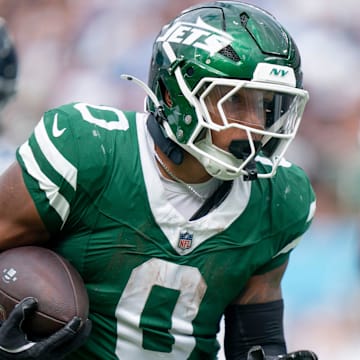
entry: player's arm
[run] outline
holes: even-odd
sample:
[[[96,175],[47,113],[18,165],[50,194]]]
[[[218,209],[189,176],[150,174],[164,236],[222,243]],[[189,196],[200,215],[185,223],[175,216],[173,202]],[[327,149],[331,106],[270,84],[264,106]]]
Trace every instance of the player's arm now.
[[[49,337],[38,341],[30,341],[20,326],[28,319],[32,317],[37,308],[37,300],[29,297],[24,299],[19,305],[15,307],[6,320],[0,323],[0,359],[11,360],[34,359],[62,359],[68,354],[83,344],[89,335],[91,328],[91,323],[88,319],[80,328],[80,319],[75,317],[60,330]],[[19,165],[14,162],[0,178],[0,251],[17,246],[44,244],[48,240],[49,235],[40,217],[23,181],[22,173]]]
[[[232,303],[236,304],[251,304],[266,303],[272,301],[278,301],[282,299],[281,282],[284,274],[287,267],[287,260],[285,263],[275,269],[260,275],[255,275],[250,278],[245,287],[238,298]]]
[[[37,211],[33,201],[24,183],[21,169],[18,163],[14,162],[0,177],[0,251],[17,246],[30,245],[39,245],[44,243],[48,240],[49,235]]]
[[[281,282],[287,266],[287,261],[284,264],[270,271],[260,275],[255,275],[250,278],[240,296],[231,304],[227,308],[225,312],[225,352],[227,360],[278,360],[282,359],[317,360],[316,355],[308,351],[304,351],[287,354],[283,325],[283,311],[284,307],[282,297]]]
[[[286,263],[266,273],[259,275],[255,275],[250,278],[240,295],[233,303],[228,306],[225,312],[225,353],[227,359],[233,359],[246,360],[249,349],[254,346],[261,345],[264,349],[266,354],[273,355],[282,354],[286,353],[286,348],[283,329],[283,304],[281,288],[281,280],[288,264]]]

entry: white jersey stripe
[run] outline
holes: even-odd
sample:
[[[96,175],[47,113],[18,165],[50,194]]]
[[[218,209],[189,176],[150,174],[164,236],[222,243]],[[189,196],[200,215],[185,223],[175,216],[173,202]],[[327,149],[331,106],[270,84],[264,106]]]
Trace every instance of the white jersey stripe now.
[[[59,193],[59,187],[50,180],[41,170],[37,163],[27,140],[19,149],[19,154],[20,154],[28,172],[32,176],[38,181],[40,187],[45,193],[48,199],[50,204],[60,216],[64,224],[69,214],[70,210],[70,205],[66,199]]]
[[[285,254],[287,253],[291,250],[295,248],[301,240],[301,236],[288,243],[283,249],[282,249],[276,254],[272,257],[275,258],[281,254]]]
[[[43,154],[56,171],[76,190],[77,178],[77,169],[59,152],[50,139],[46,130],[43,117],[35,128],[35,137]],[[55,113],[55,117],[59,116]]]
[[[312,220],[315,214],[316,208],[316,201],[315,201],[311,203],[310,206],[308,217],[306,221],[308,222]]]

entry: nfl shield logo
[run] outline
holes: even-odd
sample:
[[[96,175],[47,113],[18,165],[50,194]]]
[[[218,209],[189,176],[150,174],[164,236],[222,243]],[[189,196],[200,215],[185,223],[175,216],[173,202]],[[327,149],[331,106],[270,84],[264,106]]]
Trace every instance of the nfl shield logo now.
[[[189,231],[181,231],[179,237],[178,247],[183,250],[191,248],[192,244],[193,236],[193,234],[188,232]]]

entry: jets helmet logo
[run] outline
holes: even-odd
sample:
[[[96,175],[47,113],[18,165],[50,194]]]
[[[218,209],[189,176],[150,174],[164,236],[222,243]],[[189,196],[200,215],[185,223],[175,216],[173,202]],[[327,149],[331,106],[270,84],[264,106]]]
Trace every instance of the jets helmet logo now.
[[[177,22],[172,26],[168,28],[162,36],[158,37],[157,41],[160,42],[176,43],[191,46],[205,50],[212,56],[213,55],[230,44],[233,40],[232,36],[223,31],[222,31],[207,24],[199,17],[195,23]]]

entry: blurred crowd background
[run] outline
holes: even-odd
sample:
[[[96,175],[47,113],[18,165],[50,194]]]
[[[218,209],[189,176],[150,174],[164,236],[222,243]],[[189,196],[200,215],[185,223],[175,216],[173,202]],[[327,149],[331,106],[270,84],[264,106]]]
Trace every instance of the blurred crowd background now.
[[[254,0],[248,2],[266,8],[287,28],[294,38],[302,54],[305,87],[310,93],[310,101],[297,137],[287,157],[303,167],[309,174],[318,197],[318,211],[313,225],[293,254],[283,288],[286,307],[285,324],[289,349],[310,348],[318,353],[321,360],[360,360],[360,256],[359,214],[360,206],[360,72],[359,68],[360,50],[360,8],[358,0],[319,0],[308,2],[297,0]],[[19,78],[17,95],[1,114],[0,159],[0,171],[13,157],[14,149],[25,140],[45,110],[71,101],[81,101],[114,106],[126,110],[143,110],[144,93],[135,85],[119,78],[121,73],[128,73],[146,81],[153,40],[162,26],[186,7],[205,1],[185,0],[134,0],[130,1],[80,0],[0,0],[0,14],[7,22],[19,54]]]

